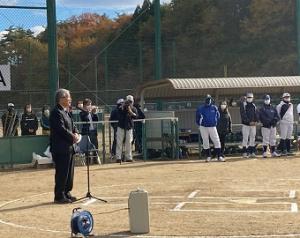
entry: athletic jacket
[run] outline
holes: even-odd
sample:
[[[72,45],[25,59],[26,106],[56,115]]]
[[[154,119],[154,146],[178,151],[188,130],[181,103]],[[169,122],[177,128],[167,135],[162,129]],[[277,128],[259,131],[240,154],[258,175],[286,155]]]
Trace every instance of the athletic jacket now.
[[[263,125],[263,127],[268,128],[275,127],[277,123],[280,119],[278,114],[276,108],[271,105],[267,105],[265,104],[260,108],[259,113],[259,119],[260,121]]]
[[[33,113],[29,113],[25,112],[22,116],[21,121],[21,135],[36,135],[36,132],[38,128],[38,120],[35,114]],[[29,129],[32,129],[33,131],[34,132],[29,132]]]
[[[287,103],[283,101],[281,101],[280,104],[278,104],[276,108],[278,113],[280,117],[281,122],[292,123],[294,122],[293,109],[293,104],[291,103]]]
[[[217,107],[214,105],[201,105],[203,106],[199,106],[196,112],[196,123],[198,126],[211,127],[215,127],[217,124],[220,117],[220,114]]]
[[[219,134],[226,134],[232,131],[232,125],[231,116],[227,109],[224,111],[223,112],[220,108],[219,110],[220,114],[220,118],[217,124],[217,130]]]
[[[240,108],[240,112],[242,124],[249,126],[250,124],[250,122],[257,122],[258,120],[257,111],[256,107],[254,103],[242,102]]]

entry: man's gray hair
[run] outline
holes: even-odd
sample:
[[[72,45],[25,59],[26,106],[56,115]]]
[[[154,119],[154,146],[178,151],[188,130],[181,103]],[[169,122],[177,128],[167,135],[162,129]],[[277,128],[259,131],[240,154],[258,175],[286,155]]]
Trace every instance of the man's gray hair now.
[[[61,88],[56,91],[55,100],[58,105],[60,98],[66,97],[69,93],[70,95],[70,91],[66,89]]]

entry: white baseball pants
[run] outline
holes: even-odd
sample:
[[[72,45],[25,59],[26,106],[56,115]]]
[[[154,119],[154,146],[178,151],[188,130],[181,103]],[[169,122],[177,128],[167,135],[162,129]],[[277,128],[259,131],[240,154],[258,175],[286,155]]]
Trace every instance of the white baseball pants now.
[[[210,137],[214,145],[214,148],[221,148],[221,146],[219,136],[216,127],[205,127],[201,126],[199,127],[201,136],[203,141],[203,149],[205,149],[205,150],[210,148],[209,143],[209,139]]]

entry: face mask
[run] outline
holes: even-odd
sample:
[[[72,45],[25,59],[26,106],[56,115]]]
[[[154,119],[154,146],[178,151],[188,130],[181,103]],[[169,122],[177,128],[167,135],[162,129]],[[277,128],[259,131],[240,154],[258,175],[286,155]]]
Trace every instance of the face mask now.
[[[92,106],[90,105],[89,105],[86,107],[89,112],[92,110]]]
[[[205,101],[206,106],[207,105],[211,105],[212,101],[211,98],[207,98]]]
[[[253,102],[253,98],[248,98],[245,100],[249,103],[252,103]]]
[[[48,117],[49,117],[50,113],[49,110],[45,110],[44,113],[45,116]]]
[[[264,102],[267,106],[268,105],[270,104],[270,100],[268,99],[269,100],[264,100]]]
[[[78,104],[78,108],[83,108],[83,104]]]
[[[222,105],[220,106],[222,110],[225,110],[227,106],[228,105]]]
[[[289,103],[290,102],[290,98],[283,98],[283,101]]]

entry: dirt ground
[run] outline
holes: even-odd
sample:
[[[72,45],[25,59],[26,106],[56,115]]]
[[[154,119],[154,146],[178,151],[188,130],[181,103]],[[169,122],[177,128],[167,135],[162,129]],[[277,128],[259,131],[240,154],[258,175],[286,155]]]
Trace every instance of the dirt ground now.
[[[91,188],[92,194],[109,202],[90,201],[86,204],[87,200],[67,205],[58,205],[53,203],[54,169],[37,169],[18,171],[6,171],[0,173],[0,237],[28,237],[32,238],[45,237],[49,238],[70,237],[70,220],[73,208],[80,207],[89,211],[93,214],[95,223],[93,234],[97,237],[131,237],[129,231],[128,198],[130,191],[142,188],[148,191],[150,208],[150,232],[143,237],[187,236],[202,237],[228,236],[241,237],[300,237],[300,215],[298,211],[300,184],[300,159],[296,157],[274,159],[249,159],[229,158],[226,163],[216,162],[207,163],[197,160],[187,160],[152,162],[139,162],[121,164],[93,165],[91,169]],[[78,197],[84,196],[86,192],[86,167],[76,167],[73,194]]]

